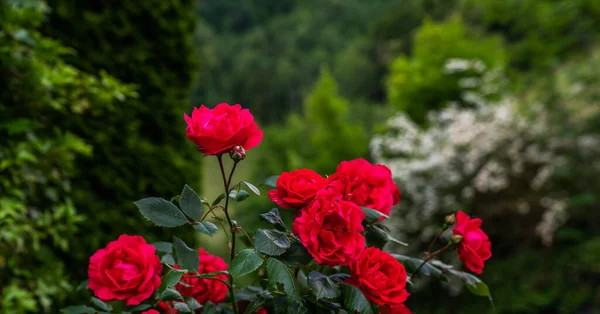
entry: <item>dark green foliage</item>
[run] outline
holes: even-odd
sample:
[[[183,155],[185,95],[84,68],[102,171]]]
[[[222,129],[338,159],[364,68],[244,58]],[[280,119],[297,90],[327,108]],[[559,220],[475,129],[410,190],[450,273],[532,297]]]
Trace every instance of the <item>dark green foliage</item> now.
[[[86,218],[75,208],[79,205],[73,199],[73,194],[79,187],[74,179],[80,172],[77,162],[82,158],[89,158],[94,152],[94,144],[70,127],[68,121],[82,123],[103,115],[116,115],[118,109],[128,107],[126,102],[134,96],[133,88],[119,82],[104,72],[93,76],[64,63],[63,57],[74,52],[59,43],[39,34],[37,28],[43,20],[44,5],[40,2],[30,2],[19,8],[5,3],[0,4],[0,96],[0,308],[10,313],[49,312],[65,299],[73,288],[65,275],[73,270],[66,268],[63,260],[73,248],[76,233],[82,231],[81,224]],[[85,272],[85,261],[76,265]]]
[[[47,2],[52,10],[44,26],[44,33],[60,40],[68,46],[78,52],[66,61],[82,70],[94,73],[104,70],[124,82],[136,85],[139,97],[135,100],[128,100],[114,112],[97,114],[93,118],[79,119],[62,119],[60,123],[86,140],[93,148],[93,154],[88,158],[81,158],[76,161],[77,174],[74,180],[74,203],[86,218],[85,227],[89,232],[73,253],[78,270],[89,254],[124,232],[146,236],[150,241],[170,238],[170,234],[138,222],[136,209],[131,202],[149,195],[157,195],[168,199],[178,194],[185,182],[195,188],[199,172],[199,155],[185,139],[183,113],[189,109],[189,96],[196,66],[192,42],[195,25],[194,2],[190,0],[164,1],[93,1],[51,0]]]

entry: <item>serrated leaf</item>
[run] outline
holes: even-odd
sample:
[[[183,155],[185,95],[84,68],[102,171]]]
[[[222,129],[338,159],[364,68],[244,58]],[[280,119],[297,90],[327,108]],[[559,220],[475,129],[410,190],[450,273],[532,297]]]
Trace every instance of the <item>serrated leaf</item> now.
[[[173,302],[173,308],[178,311],[180,312],[187,313],[191,313],[192,311],[186,303],[182,302]]]
[[[133,202],[138,208],[143,217],[152,222],[157,226],[168,227],[177,227],[186,224],[188,221],[183,212],[172,203],[162,198],[150,197]]]
[[[313,271],[308,274],[308,285],[313,293],[317,299],[334,299],[340,295],[340,291],[335,283],[328,277],[318,272]]]
[[[218,230],[218,228],[214,223],[207,221],[204,221],[200,222],[194,223],[193,228],[197,231],[201,232],[208,235],[212,237]]]
[[[141,304],[129,310],[132,312],[138,312],[146,310],[152,307],[148,304]]]
[[[299,297],[299,293],[292,271],[282,262],[274,258],[269,258],[266,265],[267,275],[271,288],[277,290],[278,283],[279,284],[283,285],[283,289],[288,296],[288,298],[295,298]]]
[[[265,185],[273,187],[276,187],[276,183],[279,176],[278,175],[274,175],[269,177],[264,181],[264,183]]]
[[[61,312],[67,314],[81,314],[96,313],[95,309],[91,307],[83,305],[78,305],[74,306],[71,306],[61,309]]]
[[[110,312],[113,308],[112,306],[106,303],[95,297],[91,297],[91,300],[94,305],[99,309],[103,311]]]
[[[262,218],[271,224],[275,226],[276,229],[283,231],[287,231],[287,229],[280,215],[279,210],[278,208],[273,208],[273,209],[266,213],[260,214],[261,218]]]
[[[407,272],[412,273],[422,264],[423,260],[402,255],[398,254],[390,254],[395,258],[401,262],[406,268]],[[439,277],[442,273],[441,269],[438,268],[429,263],[427,263],[419,270],[419,274],[427,276],[432,276]]]
[[[402,245],[407,246],[409,245],[405,243],[396,239],[378,225],[374,225],[367,228],[365,234],[367,242],[373,246],[380,248],[383,248],[387,242],[391,242]]]
[[[198,252],[190,248],[180,239],[176,237],[173,237],[173,252],[176,262],[181,268],[186,269],[191,272],[197,272],[199,267],[199,256]]]
[[[178,291],[174,289],[169,288],[162,292],[162,293],[160,297],[160,300],[164,301],[177,300],[182,300],[182,296],[181,295]]]
[[[259,196],[261,195],[260,192],[260,191],[257,187],[250,183],[246,181],[243,181],[244,184],[254,193]]]
[[[211,204],[211,206],[213,206],[217,205],[220,201],[224,199],[226,195],[225,193],[221,193]]]
[[[310,263],[313,259],[313,258],[303,245],[297,242],[292,242],[289,249],[283,254],[278,257],[278,259],[293,267],[306,265]]]
[[[382,217],[386,219],[390,219],[388,218],[390,217],[374,209],[369,208],[365,207],[362,207],[362,209],[365,213],[365,219],[368,223],[372,223],[377,221]]]
[[[229,195],[231,199],[232,199],[238,202],[244,201],[246,199],[251,195],[246,191],[242,189],[238,191],[236,190],[232,190]]]
[[[369,314],[374,314],[370,304],[366,298],[363,294],[357,287],[347,284],[342,284],[342,289],[344,297],[344,307],[354,313]]]
[[[248,274],[254,271],[259,268],[263,264],[263,260],[260,254],[254,249],[245,249],[240,251],[239,251],[231,262],[229,268],[229,273],[235,278]]]
[[[172,245],[171,243],[162,241],[163,242],[157,242],[150,244],[153,245],[155,247],[157,252],[166,253],[171,253],[172,251]]]
[[[475,295],[486,297],[493,303],[493,299],[488,286],[482,281],[477,277],[469,273],[455,270],[454,269],[446,268],[447,273],[449,273],[459,278],[464,282],[465,286],[469,291]]]
[[[289,239],[286,234],[280,231],[276,230],[272,230],[258,229],[253,238],[254,245],[259,252],[272,256],[278,256],[284,253],[290,247],[291,243]]]
[[[202,201],[200,197],[196,193],[193,189],[186,184],[181,194],[179,202],[182,211],[188,216],[196,220],[200,220],[202,216],[203,207],[202,206]]]

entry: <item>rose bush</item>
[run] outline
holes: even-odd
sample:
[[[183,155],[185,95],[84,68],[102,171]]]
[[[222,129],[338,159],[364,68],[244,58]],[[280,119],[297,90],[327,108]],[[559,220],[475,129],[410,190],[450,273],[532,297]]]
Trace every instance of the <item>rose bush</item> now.
[[[63,308],[64,313],[89,313],[119,311],[133,313],[260,313],[362,313],[366,314],[385,313],[411,314],[405,302],[410,302],[407,282],[417,280],[420,276],[451,277],[462,281],[476,295],[491,297],[488,287],[475,276],[433,259],[455,247],[466,268],[481,274],[485,262],[491,255],[491,245],[486,234],[481,229],[481,219],[472,219],[462,212],[445,218],[440,233],[432,241],[423,259],[385,252],[382,248],[389,242],[405,244],[390,235],[384,222],[393,205],[399,202],[400,192],[392,180],[390,170],[383,165],[374,165],[363,159],[342,161],[334,174],[324,177],[309,169],[301,169],[281,174],[276,180],[269,179],[263,184],[275,187],[267,195],[282,208],[296,210],[291,229],[284,223],[277,207],[259,215],[274,228],[248,231],[231,218],[229,203],[243,201],[253,193],[260,196],[262,189],[246,181],[232,182],[237,164],[246,158],[246,150],[260,144],[262,134],[248,110],[220,103],[215,109],[195,108],[191,118],[186,115],[187,135],[203,154],[217,156],[224,191],[212,201],[202,198],[186,185],[181,194],[169,200],[155,197],[144,198],[135,202],[142,216],[158,226],[171,228],[185,226],[210,236],[222,229],[228,238],[229,262],[206,252],[203,248],[196,250],[175,236],[172,241],[149,244],[139,236],[123,235],[92,255],[89,267],[89,287],[97,297],[92,299],[95,308],[84,305]],[[257,272],[260,286],[241,286],[237,278]],[[234,163],[230,171],[226,170],[222,159],[228,153]],[[452,236],[448,240],[441,235],[456,223]],[[249,247],[241,249],[236,247],[238,237],[245,240]],[[437,250],[432,250],[443,239],[446,245]]]

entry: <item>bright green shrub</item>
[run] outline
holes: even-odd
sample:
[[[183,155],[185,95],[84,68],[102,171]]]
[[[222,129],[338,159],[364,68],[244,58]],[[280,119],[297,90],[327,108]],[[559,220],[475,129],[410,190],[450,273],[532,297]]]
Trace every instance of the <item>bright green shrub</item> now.
[[[387,90],[389,103],[399,110],[407,112],[416,122],[423,123],[428,111],[440,108],[452,101],[460,102],[461,96],[460,79],[470,75],[478,75],[478,73],[471,73],[458,75],[444,73],[444,68],[449,59],[461,59],[480,60],[486,68],[503,67],[505,57],[501,42],[498,38],[473,38],[469,35],[465,26],[459,18],[453,18],[445,22],[433,22],[426,20],[422,26],[415,35],[412,53],[411,57],[401,56],[395,59],[390,66],[390,72],[387,81]]]

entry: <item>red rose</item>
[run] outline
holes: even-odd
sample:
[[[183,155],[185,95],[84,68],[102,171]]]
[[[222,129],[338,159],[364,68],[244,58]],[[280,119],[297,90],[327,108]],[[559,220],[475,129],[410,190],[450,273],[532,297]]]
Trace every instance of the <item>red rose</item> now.
[[[225,300],[228,290],[226,284],[217,280],[196,278],[189,278],[195,275],[227,270],[228,266],[223,259],[205,252],[203,248],[199,249],[200,264],[198,273],[186,273],[175,287],[176,290],[180,292],[182,296],[188,296],[192,297],[201,304],[204,304],[209,301],[216,305]],[[227,275],[220,274],[212,277],[227,281],[228,279]]]
[[[175,309],[173,305],[173,301],[167,301],[169,302],[161,301],[158,305],[161,309],[164,314],[174,314],[178,313],[178,310]]]
[[[263,131],[259,130],[258,125],[255,123],[254,118],[247,108],[242,110],[239,104],[232,106],[222,103],[217,105],[214,109],[210,109],[202,105],[200,108],[194,108],[191,117],[184,113],[184,118],[187,123],[186,134],[191,141],[198,145],[198,150],[202,152],[206,155],[218,155],[226,153],[234,147],[238,145],[248,150],[256,146],[261,142],[263,135]]]
[[[91,256],[88,271],[89,280],[88,287],[94,292],[95,296],[104,301],[125,300],[127,305],[138,305],[144,300],[150,297],[159,286],[161,282],[160,278],[162,267],[158,257],[155,253],[155,247],[149,244],[140,236],[121,235],[117,240],[109,243],[106,247],[97,251]]]
[[[365,249],[365,238],[359,233],[365,231],[361,223],[365,216],[361,208],[351,202],[342,200],[340,196],[334,197],[317,196],[295,219],[292,226],[293,231],[299,238],[308,251],[319,264],[331,266],[341,265],[346,266],[355,259]]]
[[[389,215],[392,207],[400,201],[400,192],[392,179],[391,172],[386,166],[378,164],[374,165],[362,158],[341,162],[336,169],[336,173],[342,173],[348,175],[351,181],[350,196],[350,200],[358,205],[374,209],[379,211],[384,214]]]
[[[412,314],[412,312],[404,304],[400,304],[398,305],[386,306],[382,306],[380,310],[379,314]]]
[[[345,200],[350,200],[350,193],[351,183],[350,178],[348,175],[341,173],[335,173],[335,174],[328,176],[326,186],[316,193],[319,194],[317,195],[340,196]]]
[[[283,172],[278,178],[276,184],[276,189],[269,191],[268,195],[271,200],[283,208],[295,208],[297,209],[305,207],[315,196],[318,190],[326,186],[327,180],[312,170],[306,169],[300,169],[290,172]]]
[[[405,302],[409,294],[405,289],[407,277],[405,268],[402,264],[388,253],[374,247],[369,247],[363,251],[358,260],[350,264],[350,276],[349,282],[360,289],[368,300],[379,305],[398,305]]]
[[[484,261],[488,259],[492,256],[491,251],[491,243],[487,235],[482,231],[481,226],[482,222],[480,218],[471,219],[468,215],[461,211],[458,211],[456,218],[456,225],[453,230],[453,235],[459,235],[463,237],[462,241],[457,245],[457,249],[459,257],[463,262],[467,268],[475,273],[480,274],[483,272],[484,265]]]
[[[237,301],[236,304],[237,302],[238,309],[240,313],[245,313],[246,310],[249,304],[249,302],[245,301]],[[260,308],[249,314],[268,314],[267,310],[262,307],[260,307]]]
[[[151,309],[146,311],[145,311],[140,314],[160,314],[157,310]]]

